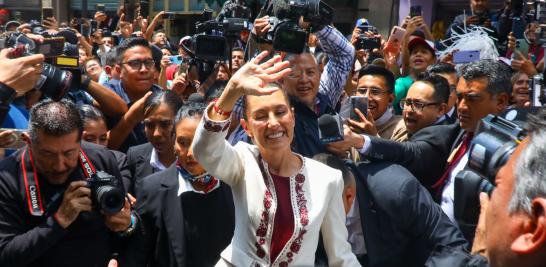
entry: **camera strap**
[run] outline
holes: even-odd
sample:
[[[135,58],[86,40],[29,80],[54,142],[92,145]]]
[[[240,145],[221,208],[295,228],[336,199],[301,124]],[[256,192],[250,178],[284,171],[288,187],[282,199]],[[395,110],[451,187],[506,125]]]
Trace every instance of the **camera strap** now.
[[[38,176],[34,162],[31,149],[28,146],[21,154],[21,172],[24,183],[27,202],[30,214],[34,216],[43,216],[45,212],[39,185]],[[89,179],[96,171],[85,152],[80,148],[79,158],[80,166],[87,179]],[[28,152],[28,157],[26,156]]]

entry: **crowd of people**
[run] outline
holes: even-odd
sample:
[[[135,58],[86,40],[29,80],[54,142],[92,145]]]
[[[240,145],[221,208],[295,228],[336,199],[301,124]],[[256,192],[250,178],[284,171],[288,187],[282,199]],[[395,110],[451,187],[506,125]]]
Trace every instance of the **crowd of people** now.
[[[297,25],[309,33],[304,51],[298,54],[275,51],[272,44],[257,41],[272,32],[271,15],[261,11],[250,26],[240,31],[227,58],[211,62],[196,57],[196,36],[184,36],[174,45],[160,26],[167,17],[164,11],[151,18],[138,17],[128,22],[123,6],[112,17],[99,10],[92,18],[58,22],[53,16],[37,22],[9,21],[4,27],[3,39],[24,36],[40,45],[51,36],[61,36],[77,49],[77,71],[70,70],[70,89],[44,80],[52,58],[10,42],[0,52],[0,146],[3,156],[0,166],[0,266],[460,266],[543,266],[546,262],[546,161],[546,111],[536,107],[544,99],[533,94],[544,69],[544,49],[539,38],[540,24],[528,16],[517,17],[509,0],[499,12],[488,9],[488,0],[469,0],[470,12],[457,16],[442,36],[433,35],[423,17],[413,13],[392,30],[390,36],[381,36],[370,21],[359,18],[352,33],[342,33],[332,25],[314,25],[301,20]],[[461,197],[460,175],[482,163],[474,159],[499,160],[478,144],[484,120],[493,116],[523,129],[510,144],[494,148],[504,153],[499,165],[483,167],[483,181],[478,188],[462,188],[476,203]],[[462,219],[460,202],[479,213],[473,221]],[[461,48],[470,42],[480,58],[463,58]],[[337,118],[336,123],[324,125],[329,118]],[[365,99],[364,109],[354,104]],[[366,46],[377,40],[378,47]]]

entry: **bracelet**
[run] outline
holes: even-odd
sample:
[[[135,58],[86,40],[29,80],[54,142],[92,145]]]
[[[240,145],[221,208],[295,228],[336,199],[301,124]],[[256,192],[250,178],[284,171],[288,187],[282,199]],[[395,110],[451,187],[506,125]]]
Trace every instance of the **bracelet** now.
[[[135,230],[137,225],[137,219],[135,215],[134,215],[132,211],[130,215],[131,221],[131,223],[129,227],[125,231],[119,232],[118,231],[119,236],[124,237],[130,236]]]
[[[216,100],[214,101],[213,102],[213,108],[214,112],[218,114],[219,115],[225,116],[229,117],[231,115],[231,111],[225,111],[221,109],[221,108],[217,106],[217,100]]]

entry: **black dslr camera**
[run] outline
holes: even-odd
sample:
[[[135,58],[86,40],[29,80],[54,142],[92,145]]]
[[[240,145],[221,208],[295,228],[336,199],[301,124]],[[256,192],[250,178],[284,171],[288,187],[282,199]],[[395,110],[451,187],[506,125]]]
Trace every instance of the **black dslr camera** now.
[[[474,235],[480,212],[480,207],[479,196],[480,192],[485,192],[490,196],[495,187],[494,181],[498,171],[507,161],[518,145],[526,136],[526,131],[517,124],[501,117],[490,114],[481,121],[469,148],[469,160],[466,169],[458,173],[455,178],[454,187],[454,215],[464,236],[469,240],[473,240]]]
[[[87,181],[87,185],[91,190],[91,194],[94,207],[100,211],[104,211],[106,213],[113,214],[119,212],[123,207],[125,203],[125,193],[117,178],[103,171],[99,171],[92,175]]]
[[[7,48],[14,48],[9,57],[14,58],[36,54],[43,54],[46,58],[41,76],[34,88],[39,90],[46,96],[56,100],[60,99],[70,90],[77,90],[81,82],[81,71],[78,66],[78,50],[77,46],[66,42],[64,37],[48,37],[41,43],[37,43],[22,33],[18,32],[13,32],[0,39],[0,49]]]
[[[303,52],[308,39],[308,31],[299,26],[299,20],[301,16],[305,22],[311,23],[311,27],[317,30],[332,23],[334,14],[333,8],[321,0],[295,0],[287,2],[283,0],[274,0],[271,11],[269,12],[270,18],[271,29],[265,36],[257,38],[257,43],[266,43],[273,44],[274,50],[297,54]]]

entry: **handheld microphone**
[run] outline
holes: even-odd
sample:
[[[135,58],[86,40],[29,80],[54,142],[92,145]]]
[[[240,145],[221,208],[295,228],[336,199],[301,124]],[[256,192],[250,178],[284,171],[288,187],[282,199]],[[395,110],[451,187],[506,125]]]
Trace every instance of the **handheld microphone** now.
[[[344,139],[342,120],[339,114],[324,114],[318,119],[319,133],[319,137],[321,141],[325,144],[341,141]]]

